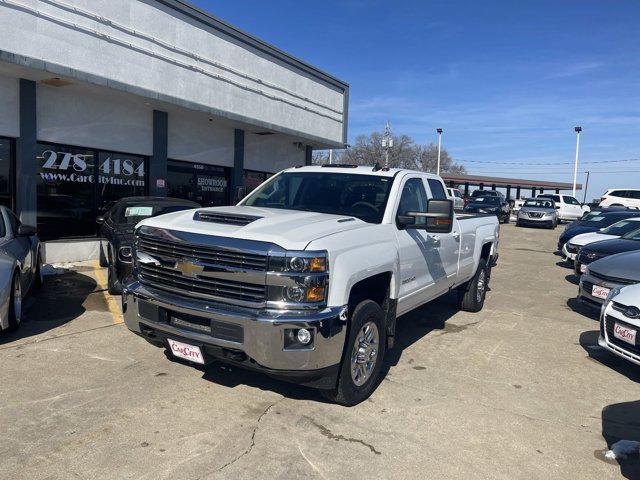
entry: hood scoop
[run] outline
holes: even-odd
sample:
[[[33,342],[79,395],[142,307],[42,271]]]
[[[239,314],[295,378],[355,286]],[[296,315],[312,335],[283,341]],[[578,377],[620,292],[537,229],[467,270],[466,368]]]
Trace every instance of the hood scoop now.
[[[263,217],[256,216],[222,213],[224,212],[200,211],[196,211],[193,217],[193,220],[198,221],[223,224],[239,226],[244,226]]]

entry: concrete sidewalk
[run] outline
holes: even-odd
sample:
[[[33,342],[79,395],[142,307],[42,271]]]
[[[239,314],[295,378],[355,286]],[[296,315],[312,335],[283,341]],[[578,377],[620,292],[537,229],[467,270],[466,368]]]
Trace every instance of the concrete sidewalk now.
[[[357,407],[345,408],[324,402],[316,391],[276,381],[255,373],[216,366],[199,369],[177,362],[131,333],[112,314],[103,292],[104,273],[86,264],[69,273],[47,279],[46,287],[29,308],[27,321],[16,334],[0,336],[0,363],[4,368],[0,402],[0,478],[79,478],[320,478],[567,479],[640,478],[637,458],[619,465],[603,461],[602,451],[619,438],[640,440],[640,369],[597,348],[598,321],[573,302],[577,289],[570,271],[552,254],[559,232],[502,226],[501,258],[493,273],[485,309],[476,315],[456,311],[454,298],[446,298],[399,319],[397,346],[387,357],[387,376],[371,398]]]

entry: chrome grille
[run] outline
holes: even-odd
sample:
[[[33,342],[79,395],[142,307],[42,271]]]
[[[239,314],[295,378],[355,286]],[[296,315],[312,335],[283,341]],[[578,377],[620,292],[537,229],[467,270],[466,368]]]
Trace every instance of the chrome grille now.
[[[230,299],[253,303],[263,303],[266,299],[266,286],[217,278],[201,275],[188,276],[171,267],[138,263],[138,275],[141,282],[148,285],[173,292],[179,290],[183,293],[187,292],[192,296],[203,296],[220,299]]]
[[[233,252],[206,246],[180,243],[145,235],[139,235],[137,246],[138,251],[147,253],[151,255],[155,254],[167,257],[206,262],[214,265],[260,271],[266,271],[268,257],[264,255],[242,252]]]
[[[543,214],[544,213],[536,212],[528,212],[529,217],[532,218],[542,218]]]

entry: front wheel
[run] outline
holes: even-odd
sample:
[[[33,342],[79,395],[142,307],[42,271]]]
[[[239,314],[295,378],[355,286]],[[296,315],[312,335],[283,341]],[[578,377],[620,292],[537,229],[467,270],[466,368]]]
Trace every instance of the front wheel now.
[[[485,259],[480,259],[476,273],[472,279],[458,289],[460,308],[461,310],[471,312],[479,312],[483,307],[487,291],[489,277],[488,273],[487,264]]]
[[[367,399],[377,386],[379,377],[386,348],[386,343],[384,323],[385,316],[380,306],[371,300],[366,300],[361,302],[356,306],[350,319],[348,338],[340,368],[336,389],[320,391],[324,397],[336,403],[346,406],[353,406]]]

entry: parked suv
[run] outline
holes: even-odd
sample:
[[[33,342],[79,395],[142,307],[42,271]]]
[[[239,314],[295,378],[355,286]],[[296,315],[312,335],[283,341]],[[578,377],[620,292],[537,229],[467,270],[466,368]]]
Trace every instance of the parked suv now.
[[[558,216],[561,221],[572,221],[580,219],[584,213],[591,209],[587,206],[583,206],[575,197],[567,195],[561,195],[541,194],[536,198],[544,198],[553,200],[558,211]]]
[[[599,207],[622,206],[631,208],[640,209],[640,189],[608,189],[603,195],[600,200]]]

